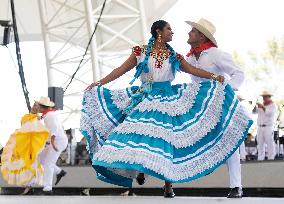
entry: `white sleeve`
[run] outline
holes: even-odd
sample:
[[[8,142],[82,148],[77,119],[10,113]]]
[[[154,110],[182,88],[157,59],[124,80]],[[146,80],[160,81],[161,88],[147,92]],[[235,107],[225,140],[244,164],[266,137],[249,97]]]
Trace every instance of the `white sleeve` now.
[[[258,108],[259,109],[257,106],[255,109],[253,109],[252,113],[254,114],[258,114],[259,112]]]
[[[54,114],[48,114],[44,119],[45,124],[49,131],[51,137],[52,136],[54,135],[56,138],[58,131],[58,126],[56,122],[56,119]]]
[[[219,68],[230,77],[229,84],[231,85],[233,89],[238,90],[239,86],[240,87],[244,80],[244,72],[240,70],[238,66],[234,63],[230,54],[218,50],[218,53],[215,58],[215,62],[217,67]]]
[[[275,115],[276,111],[276,106],[275,105],[271,105],[271,106],[266,107],[264,112],[267,117],[273,117]]]

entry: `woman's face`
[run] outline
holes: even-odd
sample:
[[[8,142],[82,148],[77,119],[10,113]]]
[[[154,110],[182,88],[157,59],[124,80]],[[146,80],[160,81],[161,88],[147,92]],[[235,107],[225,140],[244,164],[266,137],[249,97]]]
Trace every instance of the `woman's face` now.
[[[166,26],[161,30],[163,31],[158,31],[158,34],[161,34],[162,41],[164,42],[168,42],[172,41],[172,37],[174,33],[173,32],[169,24],[167,22]]]
[[[34,103],[31,109],[31,113],[34,113],[35,114],[39,112],[39,105],[36,103]]]

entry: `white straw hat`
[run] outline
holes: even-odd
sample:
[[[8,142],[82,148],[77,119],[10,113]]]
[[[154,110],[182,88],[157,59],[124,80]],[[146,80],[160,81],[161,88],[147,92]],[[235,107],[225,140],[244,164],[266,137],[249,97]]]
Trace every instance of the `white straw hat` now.
[[[216,31],[216,29],[214,25],[209,21],[205,19],[201,18],[196,24],[196,22],[188,21],[184,21],[188,24],[195,28],[202,33],[217,46],[217,42],[215,38],[214,39],[214,34]]]
[[[49,97],[45,97],[41,96],[39,101],[36,101],[37,103],[48,107],[54,107],[55,106],[54,102],[51,101]]]
[[[272,94],[268,91],[263,91],[261,95],[262,96],[272,96],[274,94]]]

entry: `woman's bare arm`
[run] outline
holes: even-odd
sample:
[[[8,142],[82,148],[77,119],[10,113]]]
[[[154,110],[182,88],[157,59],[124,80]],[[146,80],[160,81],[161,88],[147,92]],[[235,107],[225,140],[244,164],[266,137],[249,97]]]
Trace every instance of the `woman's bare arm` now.
[[[191,65],[183,58],[182,58],[180,62],[181,62],[181,71],[185,72],[186,73],[191,74],[195,76],[203,78],[212,79],[216,80],[222,83],[223,81],[224,83],[224,77],[220,75],[218,76],[217,76],[213,73],[208,72],[204,70],[197,68]]]
[[[135,67],[137,64],[136,56],[133,52],[129,57],[122,65],[115,69],[109,74],[105,77],[97,82],[95,82],[90,85],[86,88],[86,90],[90,90],[93,87],[97,85],[103,85],[108,83],[118,78]]]

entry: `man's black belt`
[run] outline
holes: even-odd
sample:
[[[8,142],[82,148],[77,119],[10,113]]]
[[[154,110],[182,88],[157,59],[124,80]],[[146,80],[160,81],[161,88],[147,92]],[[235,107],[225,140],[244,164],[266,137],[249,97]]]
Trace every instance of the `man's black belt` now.
[[[262,124],[258,126],[262,127],[266,127],[268,125],[264,124]]]

